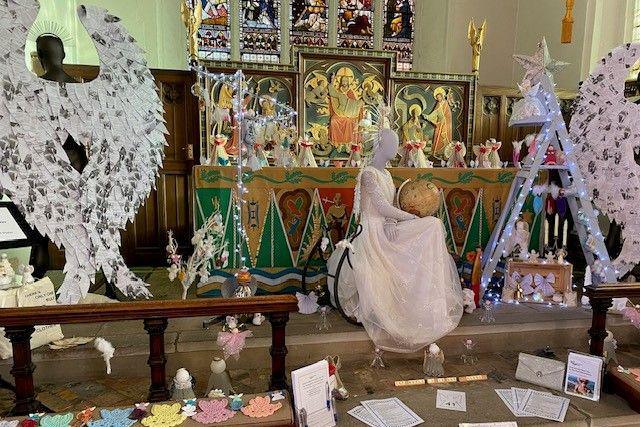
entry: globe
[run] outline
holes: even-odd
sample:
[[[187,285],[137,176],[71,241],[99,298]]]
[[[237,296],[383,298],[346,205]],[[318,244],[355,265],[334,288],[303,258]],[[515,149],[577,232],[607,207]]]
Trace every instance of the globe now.
[[[406,212],[416,215],[421,218],[434,215],[438,210],[440,201],[439,190],[432,182],[423,180],[406,180],[399,189],[398,201],[400,209]]]

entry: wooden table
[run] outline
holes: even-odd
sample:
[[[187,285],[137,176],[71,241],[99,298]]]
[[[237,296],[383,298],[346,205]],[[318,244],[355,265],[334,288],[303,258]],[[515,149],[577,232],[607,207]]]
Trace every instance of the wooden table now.
[[[611,307],[613,302],[613,298],[640,298],[640,284],[636,283],[621,283],[619,284],[611,284],[591,285],[586,288],[586,294],[589,298],[592,309],[592,324],[589,330],[589,334],[591,338],[590,347],[590,353],[599,356],[603,355],[604,340],[607,336],[606,325],[607,312]],[[606,388],[619,395],[626,400],[629,404],[636,412],[640,412],[640,383],[631,375],[617,371],[617,366],[612,365],[607,368],[605,382]]]
[[[153,301],[124,302],[115,304],[65,305],[0,309],[0,327],[4,327],[7,338],[11,341],[13,350],[13,366],[11,373],[15,380],[15,405],[11,412],[12,415],[24,415],[40,411],[42,405],[36,400],[33,377],[35,366],[32,362],[30,340],[35,325],[58,324],[76,324],[133,320],[143,320],[143,326],[149,335],[149,360],[151,383],[148,400],[154,402],[167,401],[171,395],[167,387],[165,367],[167,360],[164,351],[164,335],[169,319],[206,316],[216,316],[240,313],[262,313],[267,315],[272,327],[272,343],[270,351],[272,362],[272,369],[269,390],[287,389],[285,370],[285,360],[287,352],[285,341],[285,328],[289,318],[289,313],[297,310],[297,299],[292,295],[274,295],[272,296],[225,299],[221,298],[197,300]]]

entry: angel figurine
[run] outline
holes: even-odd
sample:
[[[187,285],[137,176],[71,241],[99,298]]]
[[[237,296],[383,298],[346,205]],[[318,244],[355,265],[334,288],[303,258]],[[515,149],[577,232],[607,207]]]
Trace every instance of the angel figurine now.
[[[424,148],[426,147],[426,141],[414,141],[413,146],[412,157],[413,167],[418,168],[428,168],[433,167],[433,163],[428,160],[424,152]]]
[[[360,167],[362,162],[362,145],[357,142],[352,142],[350,145],[350,156],[347,163],[349,167]]]
[[[227,152],[225,147],[228,141],[228,139],[225,135],[221,134],[217,134],[213,139],[212,143],[213,153],[209,161],[209,165],[214,166],[225,166],[229,165],[229,156]]]
[[[423,366],[423,371],[426,376],[433,377],[442,377],[444,374],[444,369],[443,365],[444,361],[444,354],[442,350],[434,343],[429,345],[428,350],[425,350]]]
[[[293,126],[285,129],[281,134],[281,138],[279,144],[277,141],[274,147],[274,157],[275,165],[279,167],[293,167],[297,166],[297,160],[291,150],[291,145],[292,141],[295,141],[296,135],[296,128]]]
[[[491,151],[490,147],[484,144],[474,145],[473,148],[474,153],[476,156],[476,162],[475,164],[477,168],[491,168],[491,164],[489,159],[489,155]]]
[[[514,167],[518,168],[518,170],[521,166],[520,160],[521,150],[524,140],[515,140],[511,142],[513,147],[512,156],[512,160]]]
[[[523,141],[527,148],[527,154],[524,159],[522,163],[526,165],[532,162],[537,152],[538,147],[537,140],[537,134],[528,134]]]
[[[512,114],[509,123],[511,125],[515,123],[538,123],[546,121],[546,110],[537,96],[540,88],[540,82],[534,85],[527,79],[525,79],[522,84],[517,84],[524,98],[514,104]]]
[[[300,151],[298,161],[300,167],[318,167],[314,156],[312,151],[313,143],[306,135],[299,139],[298,143],[300,148]]]
[[[254,145],[255,155],[261,168],[270,166],[265,152],[266,138],[266,127],[261,125],[256,125],[256,139]]]
[[[490,147],[489,157],[489,161],[491,168],[498,169],[502,168],[502,163],[499,154],[499,149],[501,148],[502,142],[498,141],[497,142],[495,138],[491,138],[486,142],[486,146]]]
[[[253,333],[249,330],[245,330],[241,332],[239,328],[244,325],[238,325],[235,316],[226,316],[226,324],[222,331],[219,332],[217,338],[217,343],[223,350],[225,360],[231,356],[232,356],[237,360],[241,351],[244,347],[246,338],[251,337]]]
[[[446,166],[453,168],[466,168],[467,166],[465,161],[466,151],[466,145],[459,141],[452,141],[445,147],[444,154],[445,158],[447,161]]]

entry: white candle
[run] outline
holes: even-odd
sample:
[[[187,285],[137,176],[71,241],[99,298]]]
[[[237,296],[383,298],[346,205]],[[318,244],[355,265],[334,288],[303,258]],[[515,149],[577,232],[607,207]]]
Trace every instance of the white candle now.
[[[563,228],[563,235],[562,246],[565,247],[567,246],[568,230],[568,222],[569,221],[565,220]]]
[[[545,219],[544,226],[544,245],[547,246],[548,244],[548,232],[549,226],[548,221],[549,220]]]
[[[559,236],[558,232],[559,230],[559,215],[557,214],[555,215],[554,232],[554,238],[558,238]]]

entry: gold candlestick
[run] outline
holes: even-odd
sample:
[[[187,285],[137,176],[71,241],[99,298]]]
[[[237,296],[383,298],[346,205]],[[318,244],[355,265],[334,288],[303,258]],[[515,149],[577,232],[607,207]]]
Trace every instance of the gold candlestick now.
[[[469,43],[472,48],[472,71],[475,75],[479,73],[480,60],[480,56],[483,46],[484,38],[486,27],[486,19],[480,28],[476,28],[475,23],[473,19],[469,22],[468,31],[468,39]]]

